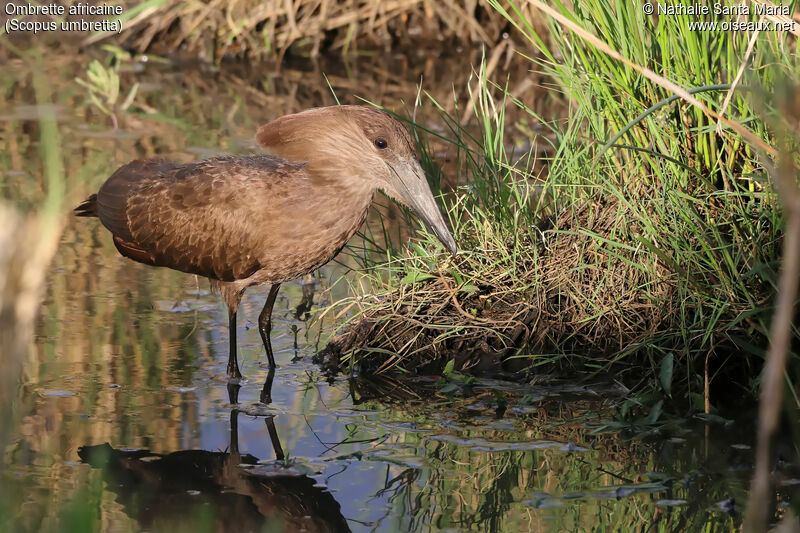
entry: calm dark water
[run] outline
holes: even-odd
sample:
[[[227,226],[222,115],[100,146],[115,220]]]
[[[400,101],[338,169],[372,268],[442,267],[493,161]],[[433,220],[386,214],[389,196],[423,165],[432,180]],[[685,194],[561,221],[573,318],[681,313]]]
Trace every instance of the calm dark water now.
[[[273,340],[278,366],[265,404],[261,389],[268,377],[256,320],[267,293],[249,289],[239,313],[240,364],[246,379],[240,390],[229,390],[224,379],[228,350],[226,309],[204,281],[185,274],[138,265],[119,256],[98,221],[67,218],[59,250],[51,267],[33,350],[19,389],[1,475],[0,531],[634,531],[736,531],[751,468],[750,427],[723,421],[690,420],[643,440],[599,429],[618,416],[623,393],[613,382],[542,381],[531,386],[484,378],[468,386],[438,387],[436,376],[411,380],[328,378],[310,361],[336,325],[332,312],[319,323],[309,317],[349,291],[347,282],[332,283],[348,272],[345,265],[329,265],[312,277],[283,285],[274,312]],[[82,90],[72,81],[89,62],[55,61],[51,68],[71,201],[76,204],[120,165],[133,158],[163,154],[183,161],[224,151],[248,152],[256,125],[284,112],[334,102],[314,71],[291,71],[279,77],[240,72],[124,68],[123,89],[140,81],[139,111],[119,115],[120,131],[111,131],[109,119],[88,105]],[[6,154],[2,160],[2,196],[23,207],[39,202],[41,178],[35,109],[24,64],[2,73],[5,99],[0,108]],[[426,64],[384,77],[368,65],[332,80],[339,91],[361,95],[398,108]],[[779,510],[797,504],[796,464],[781,465]],[[449,65],[437,80],[447,92],[462,65]],[[312,313],[296,309],[314,288]]]

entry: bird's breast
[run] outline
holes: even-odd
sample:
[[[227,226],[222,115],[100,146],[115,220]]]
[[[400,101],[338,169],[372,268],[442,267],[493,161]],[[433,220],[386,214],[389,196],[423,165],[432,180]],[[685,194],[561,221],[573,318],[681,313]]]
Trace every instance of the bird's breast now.
[[[265,232],[258,256],[262,268],[252,277],[259,278],[259,283],[276,283],[296,278],[316,269],[330,261],[356,232],[365,220],[373,195],[372,191],[357,191],[349,194],[343,193],[333,196],[310,198],[305,202],[296,206],[279,220],[273,219],[269,231]]]

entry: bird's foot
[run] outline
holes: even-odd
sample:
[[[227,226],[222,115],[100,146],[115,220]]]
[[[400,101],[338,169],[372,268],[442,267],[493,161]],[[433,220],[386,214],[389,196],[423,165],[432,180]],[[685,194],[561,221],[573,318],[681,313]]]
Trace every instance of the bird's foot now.
[[[234,359],[230,359],[228,363],[227,368],[227,374],[228,382],[237,384],[241,382],[242,378],[242,375],[239,369],[238,363]]]
[[[234,372],[229,369],[226,376],[227,377],[227,381],[229,385],[240,385],[243,379],[241,374],[237,368]]]

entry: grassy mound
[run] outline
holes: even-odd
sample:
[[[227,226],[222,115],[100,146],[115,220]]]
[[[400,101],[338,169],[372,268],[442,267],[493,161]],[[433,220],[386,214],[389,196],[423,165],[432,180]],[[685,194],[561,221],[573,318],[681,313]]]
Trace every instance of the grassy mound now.
[[[762,35],[764,46],[747,49],[747,33],[688,31],[686,17],[646,18],[638,5],[603,1],[570,9],[560,6],[561,21],[551,23],[547,38],[539,36],[512,2],[509,11],[493,3],[539,52],[537,65],[554,79],[570,104],[568,121],[547,123],[500,87],[484,82],[472,100],[482,135],[472,136],[449,115],[440,117],[459,156],[460,188],[445,200],[461,254],[450,260],[432,237],[426,235],[386,262],[365,261],[372,294],[340,302],[357,310],[348,327],[330,343],[326,353],[337,365],[353,364],[367,370],[437,371],[452,359],[459,368],[535,367],[550,364],[609,369],[612,362],[629,369],[631,378],[659,379],[678,380],[691,395],[708,393],[708,383],[735,373],[734,387],[751,388],[765,351],[779,264],[784,216],[770,180],[779,142],[796,155],[797,140],[780,134],[796,125],[785,104],[798,71],[797,41],[789,34]],[[552,135],[534,139],[529,153],[516,154],[504,141],[504,132],[535,130],[530,123],[549,125]],[[515,105],[527,115],[529,124],[504,122],[507,105]],[[532,172],[541,167],[535,146],[543,141],[551,143],[544,176]],[[679,100],[671,93],[675,85],[693,90]],[[754,66],[740,83],[736,75],[743,64]],[[609,54],[622,54],[628,62],[609,59]],[[731,79],[747,90],[731,88]]]

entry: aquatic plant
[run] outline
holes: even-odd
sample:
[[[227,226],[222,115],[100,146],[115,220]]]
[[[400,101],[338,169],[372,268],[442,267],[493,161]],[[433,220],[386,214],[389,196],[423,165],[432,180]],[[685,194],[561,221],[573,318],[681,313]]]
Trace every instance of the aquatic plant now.
[[[88,90],[88,95],[92,104],[103,113],[110,117],[115,130],[119,128],[118,113],[127,111],[133,103],[140,85],[136,82],[131,88],[123,101],[118,103],[120,92],[120,80],[117,66],[106,66],[94,59],[89,65],[86,72],[87,80],[76,78],[76,82]]]

